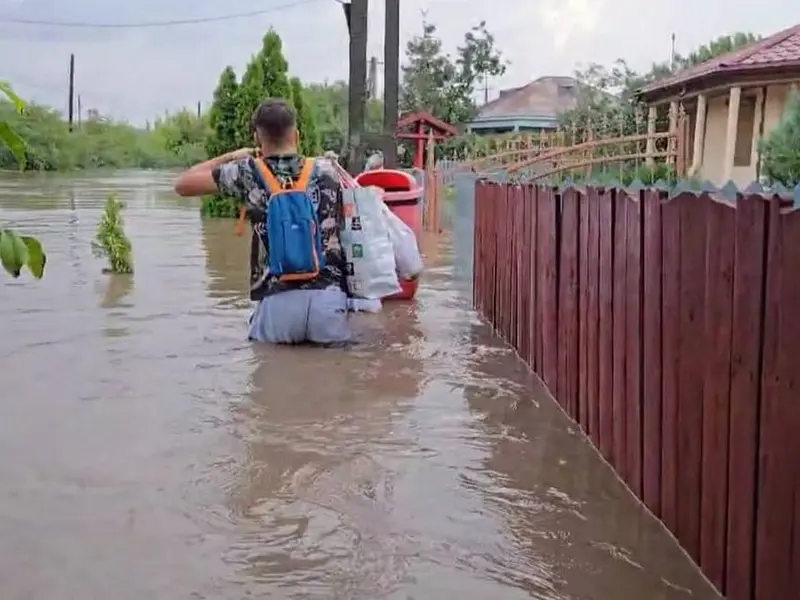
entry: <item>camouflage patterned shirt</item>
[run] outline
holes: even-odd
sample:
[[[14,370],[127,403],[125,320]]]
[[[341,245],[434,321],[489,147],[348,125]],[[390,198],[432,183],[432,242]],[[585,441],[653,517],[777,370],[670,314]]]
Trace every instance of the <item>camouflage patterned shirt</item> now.
[[[274,293],[291,289],[322,289],[336,284],[346,291],[345,261],[340,238],[340,229],[343,221],[342,190],[338,176],[327,159],[318,159],[310,181],[308,190],[316,209],[327,263],[316,280],[299,283],[286,283],[269,276],[267,269],[269,246],[266,230],[266,209],[270,194],[260,186],[250,159],[242,159],[225,164],[213,170],[213,176],[221,194],[231,197],[244,204],[253,230],[251,241],[250,266],[250,297],[254,302]],[[297,155],[282,156],[268,156],[265,160],[278,181],[297,180],[303,163],[303,158]]]

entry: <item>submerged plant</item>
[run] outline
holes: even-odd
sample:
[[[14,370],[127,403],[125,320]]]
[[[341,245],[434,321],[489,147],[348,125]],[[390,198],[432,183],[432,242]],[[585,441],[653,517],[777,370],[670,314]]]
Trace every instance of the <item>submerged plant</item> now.
[[[111,273],[128,274],[133,272],[132,249],[131,243],[124,231],[124,221],[122,215],[124,204],[113,192],[106,201],[103,214],[97,228],[95,240],[91,243],[95,256],[107,258],[110,267],[104,271]]]

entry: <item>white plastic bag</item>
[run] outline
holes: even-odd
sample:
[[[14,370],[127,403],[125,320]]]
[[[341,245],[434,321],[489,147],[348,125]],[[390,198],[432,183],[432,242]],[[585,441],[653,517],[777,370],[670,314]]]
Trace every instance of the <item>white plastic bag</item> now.
[[[412,229],[407,225],[382,202],[382,211],[387,221],[398,274],[402,279],[410,280],[417,279],[423,270],[423,264],[416,237]]]
[[[348,298],[347,303],[349,312],[361,312],[376,313],[380,312],[382,308],[382,301],[378,299]]]
[[[347,282],[350,293],[357,297],[371,299],[380,299],[401,291],[397,275],[393,246],[390,239],[388,223],[382,212],[383,203],[380,189],[374,187],[343,189],[344,219],[344,228],[341,236],[347,264]]]

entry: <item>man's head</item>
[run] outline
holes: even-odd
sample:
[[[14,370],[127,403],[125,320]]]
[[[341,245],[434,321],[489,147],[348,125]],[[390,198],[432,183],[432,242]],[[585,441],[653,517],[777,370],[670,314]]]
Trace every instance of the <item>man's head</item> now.
[[[256,142],[265,155],[274,154],[286,154],[296,152],[299,140],[296,112],[290,103],[282,99],[270,99],[263,102],[255,111],[252,118],[252,123]]]

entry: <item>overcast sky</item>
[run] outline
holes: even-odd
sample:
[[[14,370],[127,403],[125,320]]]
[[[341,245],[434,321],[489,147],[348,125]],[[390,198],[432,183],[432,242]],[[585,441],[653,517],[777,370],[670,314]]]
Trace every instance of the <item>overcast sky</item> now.
[[[222,67],[231,64],[239,75],[270,25],[280,32],[291,71],[307,82],[347,78],[347,30],[341,7],[333,0],[253,0],[237,3],[197,0],[0,0],[0,79],[10,80],[24,97],[62,109],[66,107],[68,54],[76,55],[76,90],[82,97],[83,106],[139,123],[166,110],[208,103]],[[571,75],[577,65],[591,61],[609,63],[621,56],[640,69],[669,56],[671,32],[676,33],[678,52],[685,52],[717,35],[743,30],[766,35],[800,22],[799,0],[485,0],[401,0],[401,45],[420,30],[423,10],[438,27],[447,51],[453,51],[469,28],[484,18],[510,63],[506,76],[490,83],[494,96],[499,88],[522,84],[541,75]],[[275,12],[254,17],[192,25],[130,29],[72,28],[11,24],[2,20],[12,18],[98,23],[125,23],[210,17],[270,8]],[[383,30],[383,0],[370,0],[369,55],[382,56]]]

